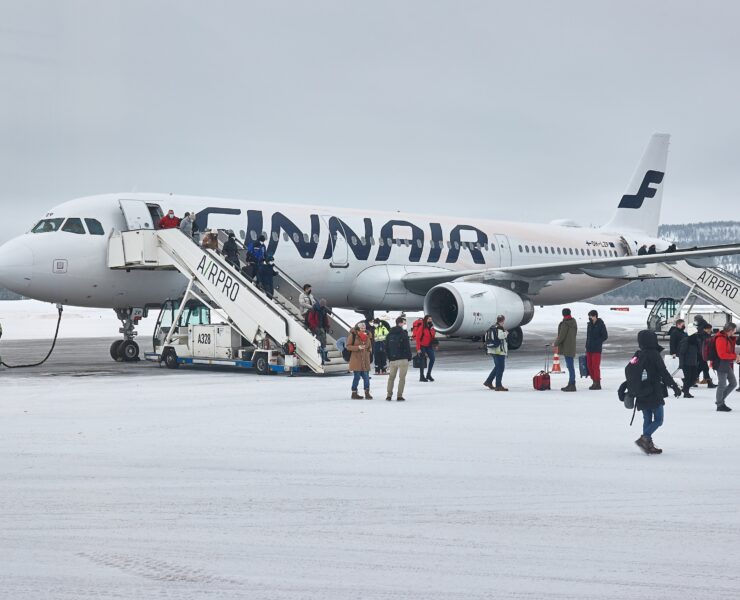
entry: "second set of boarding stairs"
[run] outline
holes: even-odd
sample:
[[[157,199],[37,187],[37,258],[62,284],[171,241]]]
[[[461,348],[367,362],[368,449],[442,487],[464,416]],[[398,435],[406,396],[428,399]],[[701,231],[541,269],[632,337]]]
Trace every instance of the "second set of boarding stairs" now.
[[[338,339],[347,335],[350,327],[336,315],[329,315],[330,327],[327,332],[326,349],[328,360],[322,363],[321,344],[305,324],[300,313],[298,297],[302,289],[283,272],[276,268],[279,274],[274,277],[274,293],[272,298],[215,250],[202,248],[177,229],[140,229],[113,233],[109,239],[108,266],[113,269],[178,269],[189,281],[187,295],[200,293],[215,310],[223,314],[234,329],[251,344],[257,346],[267,338],[278,347],[284,347],[291,341],[295,346],[295,353],[303,364],[316,374],[347,373],[348,367],[336,345]]]
[[[732,314],[737,318],[740,318],[740,278],[723,268],[714,266],[700,266],[701,262],[676,261],[675,263],[660,263],[656,265],[656,275],[664,277],[671,277],[683,283],[689,287],[689,291],[681,306],[689,304],[693,306],[697,298],[706,300]]]

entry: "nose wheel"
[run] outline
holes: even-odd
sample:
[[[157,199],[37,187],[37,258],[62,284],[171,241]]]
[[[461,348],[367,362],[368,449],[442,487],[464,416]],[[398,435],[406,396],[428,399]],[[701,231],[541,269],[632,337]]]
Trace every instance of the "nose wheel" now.
[[[110,348],[110,354],[113,359],[118,362],[131,362],[138,361],[140,352],[139,345],[133,340],[136,335],[135,327],[138,322],[144,315],[144,309],[129,308],[127,309],[116,309],[116,315],[123,325],[118,331],[123,334],[124,339],[114,341]]]

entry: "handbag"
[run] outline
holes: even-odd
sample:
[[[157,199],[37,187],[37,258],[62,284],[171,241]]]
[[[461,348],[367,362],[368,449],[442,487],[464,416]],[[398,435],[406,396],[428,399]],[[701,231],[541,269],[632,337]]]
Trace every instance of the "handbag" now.
[[[417,353],[413,358],[412,362],[413,368],[418,369],[423,369],[427,367],[426,360],[426,355],[421,353]]]

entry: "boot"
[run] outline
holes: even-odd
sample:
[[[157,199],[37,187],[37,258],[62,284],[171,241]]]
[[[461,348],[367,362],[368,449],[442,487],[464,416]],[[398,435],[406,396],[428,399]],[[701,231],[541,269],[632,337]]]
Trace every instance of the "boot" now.
[[[561,391],[566,392],[575,392],[577,391],[575,383],[571,383],[573,384],[569,384],[565,387],[561,388]]]
[[[635,443],[640,449],[642,449],[645,454],[650,454],[650,440],[644,436],[642,436],[636,440]]]
[[[405,398],[401,396],[398,396],[397,399],[398,402],[402,402],[405,401]]]
[[[507,388],[503,386],[496,386],[494,391],[503,392],[509,391],[508,388]]]
[[[427,373],[426,378],[427,381],[429,382],[433,382],[436,381],[432,378],[431,373]]]
[[[601,390],[600,380],[593,380],[593,381],[592,385],[587,389],[591,390]]]
[[[690,399],[695,397],[688,391],[684,391],[683,393],[683,397],[685,398],[689,398]]]
[[[495,389],[492,383],[484,382],[484,386],[492,390]]]
[[[420,370],[420,382],[427,382],[427,380],[425,376],[424,375],[424,371],[422,370]]]
[[[732,409],[724,403],[716,406],[716,411],[721,412],[730,412]]]
[[[352,393],[351,399],[363,399],[362,396],[360,396],[356,390],[353,390]]]
[[[392,399],[392,395],[387,395],[386,397],[386,401],[391,401]]]
[[[656,447],[653,442],[651,438],[648,443],[648,446],[649,454],[662,454],[662,449]]]
[[[372,400],[373,398],[369,390],[365,390],[364,393],[365,394],[364,398],[368,400]]]
[[[714,383],[713,383],[711,379],[709,380],[707,385],[709,389],[712,389],[717,387],[718,386]]]

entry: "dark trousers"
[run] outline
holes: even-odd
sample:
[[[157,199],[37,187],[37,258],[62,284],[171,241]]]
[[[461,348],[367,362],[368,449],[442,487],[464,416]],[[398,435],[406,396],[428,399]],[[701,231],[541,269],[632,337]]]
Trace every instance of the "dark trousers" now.
[[[374,341],[374,361],[376,370],[385,369],[387,368],[387,358],[385,341]]]
[[[699,370],[697,366],[684,366],[682,370],[684,374],[683,383],[683,394],[689,393],[691,387],[693,386],[697,379]]]
[[[435,361],[435,352],[433,346],[429,346],[425,347],[421,347],[420,354],[425,354],[427,357],[427,376],[431,374]],[[420,368],[421,376],[424,377],[424,368]]]
[[[711,381],[711,377],[708,362],[702,360],[699,366],[699,370],[701,371],[702,377],[702,378],[706,380]]]
[[[506,356],[493,354],[492,357],[494,363],[494,367],[486,379],[485,384],[490,385],[493,383],[494,377],[496,382],[495,387],[502,387],[502,378],[505,368]]]

